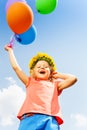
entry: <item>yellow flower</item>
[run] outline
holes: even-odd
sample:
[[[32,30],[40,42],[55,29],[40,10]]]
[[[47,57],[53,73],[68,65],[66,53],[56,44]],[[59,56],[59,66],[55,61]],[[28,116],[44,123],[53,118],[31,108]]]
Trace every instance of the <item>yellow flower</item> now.
[[[51,66],[54,72],[56,70],[56,66],[54,61],[52,57],[45,53],[42,53],[38,52],[37,55],[34,56],[30,61],[29,65],[30,69],[33,69],[37,62],[41,60],[43,60],[47,61],[50,66]]]

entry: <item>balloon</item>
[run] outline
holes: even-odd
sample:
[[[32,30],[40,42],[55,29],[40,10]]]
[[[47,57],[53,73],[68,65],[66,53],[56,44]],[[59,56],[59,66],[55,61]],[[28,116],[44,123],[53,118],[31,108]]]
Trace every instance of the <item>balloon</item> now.
[[[31,43],[35,40],[37,33],[36,29],[34,25],[32,25],[29,30],[28,29],[25,33],[21,34],[15,34],[15,39],[21,44],[22,44],[26,45]]]
[[[50,13],[56,8],[58,1],[59,0],[36,0],[36,8],[38,12],[42,14],[46,14]]]
[[[29,29],[33,22],[33,13],[31,9],[26,3],[20,2],[16,2],[12,4],[9,8],[7,12],[6,18],[7,20],[7,22],[12,31],[17,34],[21,34],[25,32]]]
[[[6,4],[6,13],[8,9],[14,2],[22,2],[26,3],[26,0],[8,0]]]

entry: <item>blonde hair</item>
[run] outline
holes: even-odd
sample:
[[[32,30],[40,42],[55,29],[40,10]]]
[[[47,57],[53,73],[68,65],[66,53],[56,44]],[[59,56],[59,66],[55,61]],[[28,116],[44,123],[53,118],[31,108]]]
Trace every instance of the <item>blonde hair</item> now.
[[[30,60],[29,65],[30,71],[34,68],[37,62],[41,60],[45,60],[47,63],[48,61],[48,63],[52,69],[52,71],[55,71],[56,69],[56,65],[52,57],[45,53],[38,52],[37,55],[36,55]]]

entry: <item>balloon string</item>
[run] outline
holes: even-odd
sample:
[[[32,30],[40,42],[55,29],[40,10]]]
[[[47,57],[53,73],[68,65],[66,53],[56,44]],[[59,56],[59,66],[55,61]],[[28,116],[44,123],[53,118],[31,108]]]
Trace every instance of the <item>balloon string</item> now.
[[[15,40],[14,34],[12,37],[11,35],[10,41],[8,46],[11,48],[13,48]]]

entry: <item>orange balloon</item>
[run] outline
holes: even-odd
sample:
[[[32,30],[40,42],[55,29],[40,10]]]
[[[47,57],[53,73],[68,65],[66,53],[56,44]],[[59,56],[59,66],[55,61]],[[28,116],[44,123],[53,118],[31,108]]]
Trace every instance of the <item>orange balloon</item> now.
[[[17,34],[21,34],[27,31],[31,26],[33,22],[33,13],[31,9],[26,3],[20,2],[16,2],[12,4],[9,8],[6,15],[7,22],[12,31],[16,33]]]

